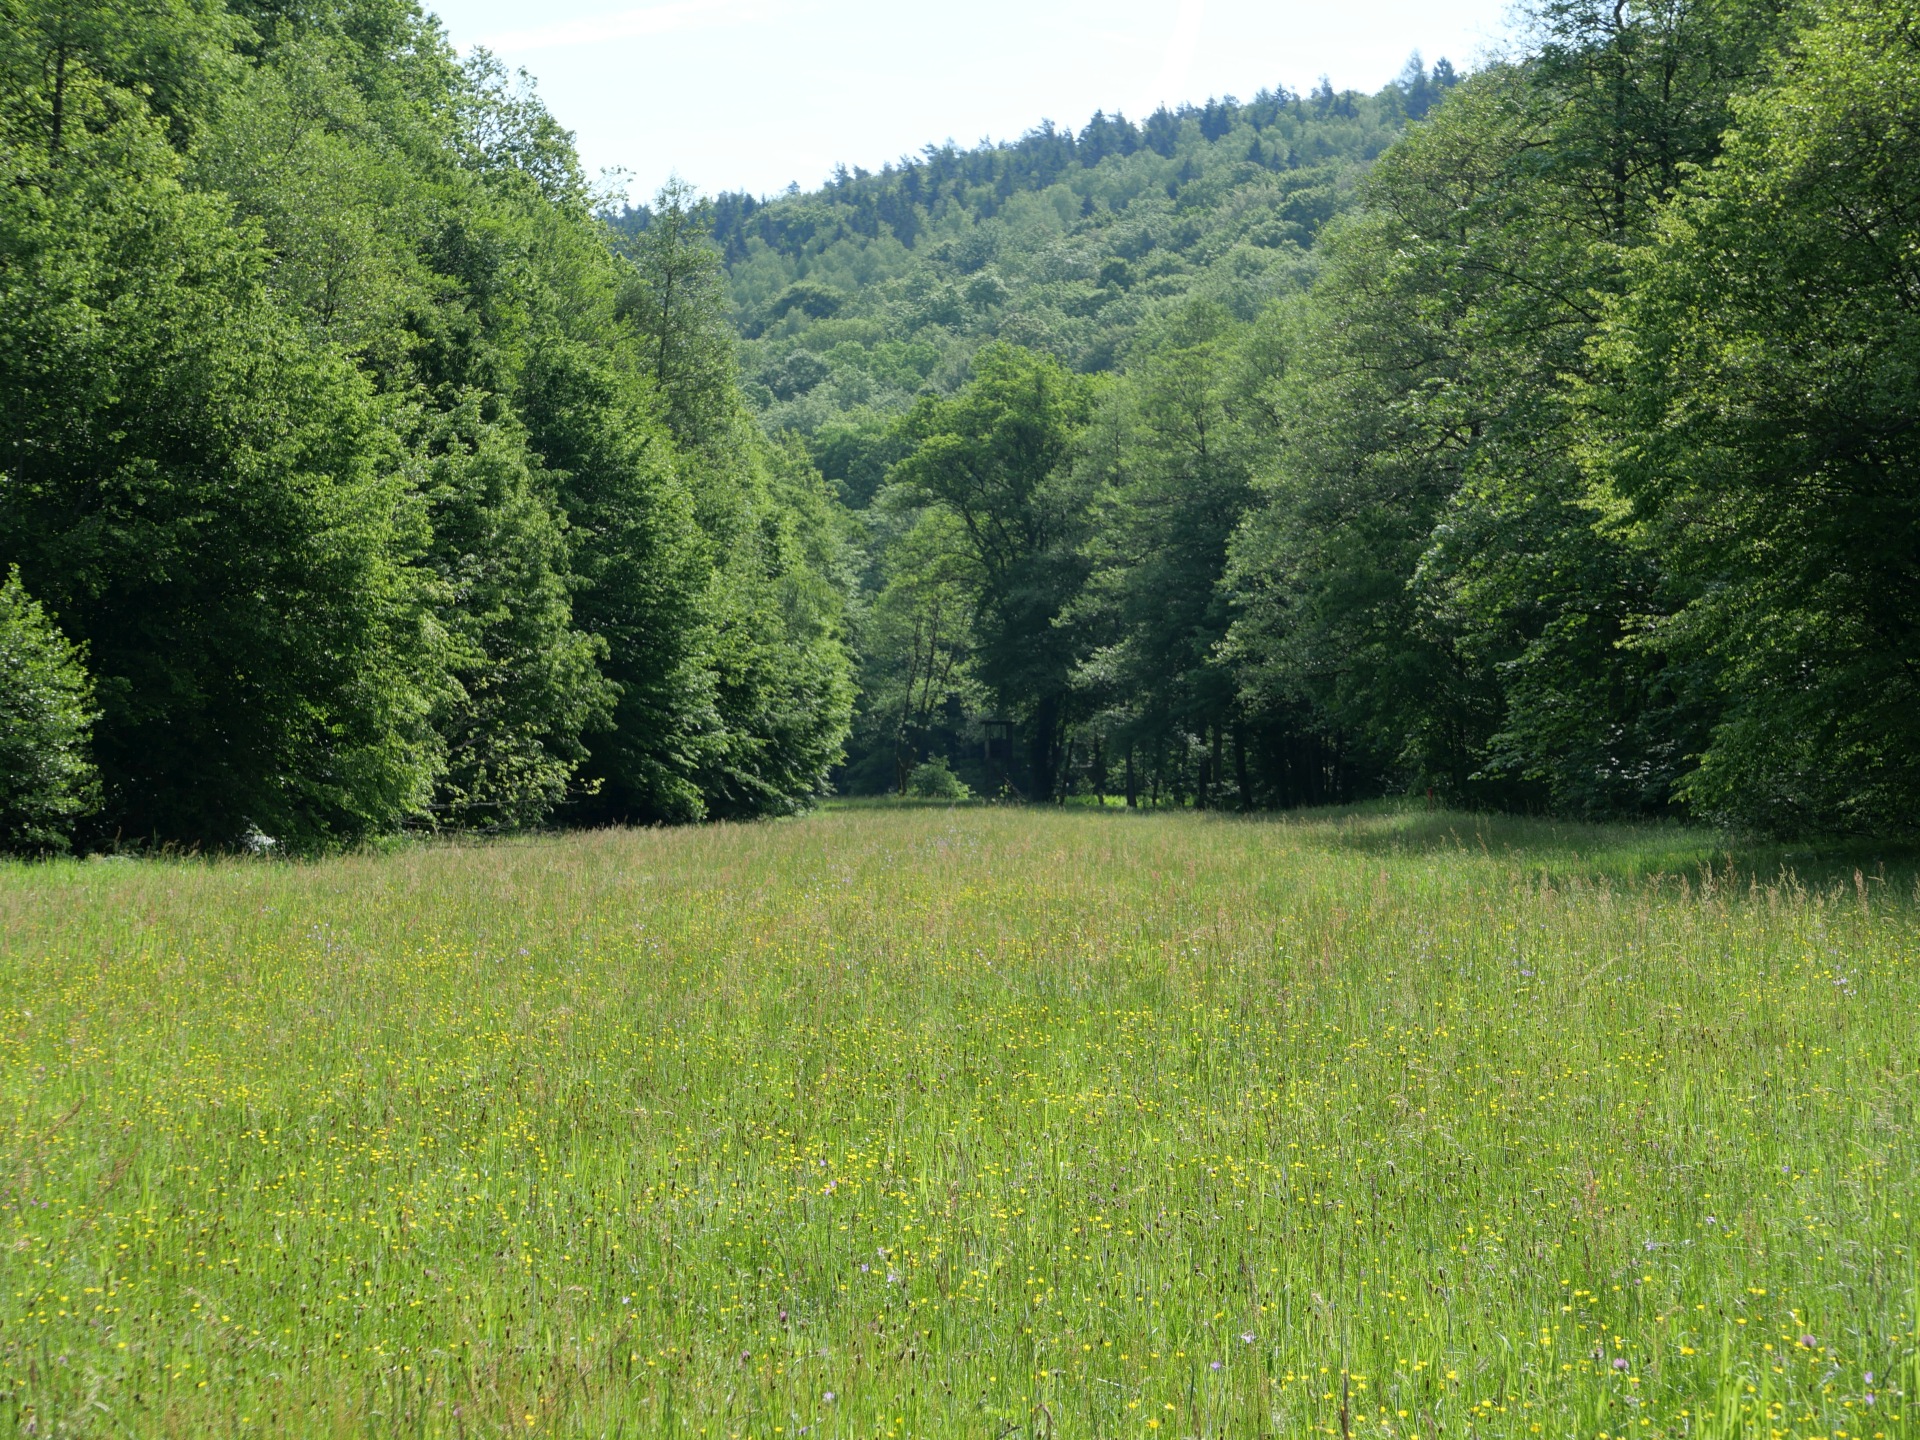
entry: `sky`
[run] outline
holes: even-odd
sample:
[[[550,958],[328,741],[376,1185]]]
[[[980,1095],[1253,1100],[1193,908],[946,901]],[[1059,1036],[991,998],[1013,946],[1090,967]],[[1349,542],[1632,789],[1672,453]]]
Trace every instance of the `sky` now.
[[[840,164],[873,169],[931,143],[1012,139],[1046,119],[1079,129],[1097,109],[1142,117],[1156,107],[1278,86],[1306,92],[1325,74],[1338,89],[1376,90],[1398,73],[1412,51],[1466,68],[1499,43],[1510,0],[974,0],[936,5],[913,0],[472,0],[429,0],[458,49],[484,44],[512,68],[528,71],[550,111],[573,132],[589,175],[615,170],[635,200],[645,199],[673,174],[706,193],[815,188]]]

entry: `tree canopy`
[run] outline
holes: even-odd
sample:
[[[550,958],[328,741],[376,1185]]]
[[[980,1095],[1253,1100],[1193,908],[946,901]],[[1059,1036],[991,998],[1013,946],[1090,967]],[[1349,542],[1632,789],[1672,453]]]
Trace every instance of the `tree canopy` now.
[[[1379,93],[1269,91],[917,155],[767,199],[668,186],[647,205],[611,207],[529,85],[480,51],[463,63],[412,3],[333,0],[293,12],[240,0],[0,0],[0,562],[2,844],[230,846],[257,832],[312,849],[391,832],[781,816],[840,788],[1255,809],[1400,793],[1582,816],[1686,815],[1779,833],[1911,831],[1920,812],[1920,330],[1916,330],[1920,40],[1893,0],[1533,0],[1506,55],[1470,76],[1416,58]]]
[[[0,537],[27,590],[86,656],[99,801],[69,827],[86,842],[229,846],[253,828],[296,847],[341,844],[394,828],[511,828],[568,819],[658,820],[785,812],[821,793],[850,708],[839,523],[804,458],[768,439],[742,405],[710,243],[678,193],[662,195],[661,214],[687,214],[674,242],[623,254],[562,132],[530,91],[482,53],[463,65],[418,8],[350,0],[287,12],[208,2],[109,7],[87,0],[8,0],[0,64]],[[708,280],[652,303],[664,262]]]

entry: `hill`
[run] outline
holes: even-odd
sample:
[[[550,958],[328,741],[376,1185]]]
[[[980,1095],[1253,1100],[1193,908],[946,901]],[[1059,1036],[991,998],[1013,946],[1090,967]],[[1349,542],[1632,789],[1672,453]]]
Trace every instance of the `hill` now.
[[[874,454],[888,416],[905,411],[917,394],[957,389],[980,346],[996,339],[1051,353],[1078,372],[1114,370],[1156,316],[1195,297],[1213,298],[1244,319],[1310,281],[1313,243],[1325,223],[1354,203],[1358,175],[1457,82],[1444,58],[1428,71],[1416,55],[1399,81],[1370,96],[1321,87],[1305,97],[1277,87],[1243,103],[1231,96],[1155,112],[1142,123],[1099,113],[1077,133],[1045,122],[1017,140],[969,149],[933,145],[876,173],[842,168],[821,190],[761,200],[745,194],[721,194],[709,206],[712,236],[724,259],[747,393],[769,427],[806,436],[816,459],[855,509],[869,502],[885,464]],[[652,208],[628,209],[615,224],[631,236],[649,228]]]

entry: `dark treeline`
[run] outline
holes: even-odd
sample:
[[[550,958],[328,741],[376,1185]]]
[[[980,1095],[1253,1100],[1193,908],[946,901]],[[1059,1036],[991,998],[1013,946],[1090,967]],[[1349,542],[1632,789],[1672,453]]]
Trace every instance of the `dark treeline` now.
[[[800,447],[770,442],[742,398],[717,258],[679,191],[661,196],[658,224],[629,244],[599,221],[567,135],[485,56],[463,66],[416,7],[379,0],[283,6],[272,0],[0,0],[0,803],[0,842],[16,850],[119,843],[225,847],[262,834],[305,849],[410,827],[501,829],[550,822],[654,821],[782,813],[812,800],[840,752],[850,701],[844,520]]]
[[[1417,65],[1384,95],[1187,109],[1116,142],[1043,130],[1010,147],[924,160],[736,213],[728,244],[751,393],[771,422],[798,433],[859,516],[867,543],[858,635],[863,691],[843,783],[861,789],[989,787],[1041,800],[1088,792],[1242,809],[1400,793],[1588,817],[1683,814],[1779,833],[1909,831],[1920,811],[1920,311],[1920,30],[1909,7],[1883,0],[1807,4],[1546,0],[1506,59],[1455,85]]]

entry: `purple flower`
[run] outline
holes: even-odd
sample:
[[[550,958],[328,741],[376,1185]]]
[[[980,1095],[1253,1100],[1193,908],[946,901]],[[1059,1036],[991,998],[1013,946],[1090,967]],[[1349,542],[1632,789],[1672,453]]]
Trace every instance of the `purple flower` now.
[[[827,1404],[833,1404],[836,1398],[835,1393],[831,1391],[826,1391],[823,1396],[823,1402]]]
[[[1616,1371],[1624,1372],[1629,1369],[1629,1361],[1623,1357],[1615,1359],[1612,1363],[1612,1368]]]
[[[859,1268],[861,1273],[870,1273],[870,1266],[866,1263],[862,1263]]]
[[[1250,1332],[1243,1332],[1240,1337],[1244,1343],[1251,1344],[1255,1342],[1256,1336]]]
[[[1814,1348],[1817,1342],[1816,1337],[1810,1334],[1805,1334],[1801,1336],[1799,1341],[1800,1345],[1806,1348]]]
[[[1210,1364],[1210,1370],[1217,1372],[1223,1368],[1222,1363],[1216,1360]]]

